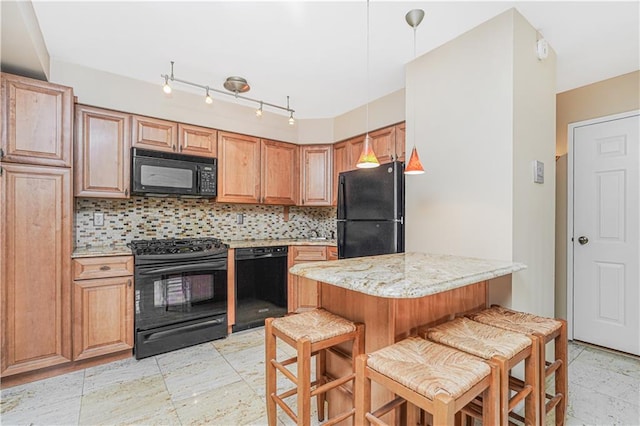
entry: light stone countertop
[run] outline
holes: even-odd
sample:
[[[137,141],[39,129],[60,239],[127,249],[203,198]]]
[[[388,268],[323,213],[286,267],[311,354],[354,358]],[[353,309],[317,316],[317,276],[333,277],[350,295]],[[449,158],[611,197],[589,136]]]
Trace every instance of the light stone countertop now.
[[[326,239],[256,239],[254,240],[223,240],[223,242],[229,245],[229,248],[265,247],[270,246],[279,246],[306,245],[329,246],[336,246],[336,240]]]
[[[252,247],[304,245],[332,246],[336,246],[336,240],[324,239],[258,239],[254,240],[223,240],[224,243],[229,245],[229,248],[239,248]],[[72,254],[71,258],[113,256],[132,255],[132,250],[124,244],[114,244],[112,245],[97,245],[85,247],[79,247],[75,248]]]
[[[124,244],[115,244],[111,245],[102,245],[79,247],[75,248],[72,253],[72,258],[92,257],[111,256],[118,256],[133,255],[132,250]]]
[[[526,268],[526,265],[520,263],[445,255],[410,252],[404,253],[354,258],[294,265],[290,270],[292,274],[337,286],[343,288],[370,295],[387,298],[418,298],[443,292],[482,281],[506,275]]]

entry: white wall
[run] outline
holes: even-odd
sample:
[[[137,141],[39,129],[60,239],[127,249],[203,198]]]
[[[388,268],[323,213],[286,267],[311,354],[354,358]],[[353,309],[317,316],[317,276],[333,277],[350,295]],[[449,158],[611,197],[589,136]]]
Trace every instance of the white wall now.
[[[511,287],[507,278],[491,284],[490,301],[541,314],[553,314],[553,292],[554,172],[555,55],[542,64],[535,59],[535,31],[516,10],[511,9],[407,65],[406,74],[407,147],[415,141],[426,170],[426,175],[407,177],[406,186],[407,250],[511,260],[526,263],[528,270],[514,274]],[[534,158],[544,161],[547,171],[545,185],[535,186],[532,182],[531,162]]]
[[[539,60],[535,54],[537,32],[520,13],[514,12],[513,115],[513,259],[527,264],[530,268],[513,275],[513,295],[512,306],[516,309],[525,310],[549,317],[554,317],[555,227],[555,135],[556,113],[555,107],[556,95],[556,55],[552,48],[546,60]],[[533,160],[543,161],[545,170],[544,184],[533,183]]]

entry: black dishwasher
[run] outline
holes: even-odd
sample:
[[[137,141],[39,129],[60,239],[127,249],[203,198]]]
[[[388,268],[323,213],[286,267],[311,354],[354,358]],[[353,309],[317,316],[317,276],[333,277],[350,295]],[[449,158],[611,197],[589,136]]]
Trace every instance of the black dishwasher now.
[[[235,248],[235,323],[232,328],[234,332],[264,325],[264,320],[269,317],[277,317],[284,316],[287,311],[287,255],[288,251],[287,246]]]

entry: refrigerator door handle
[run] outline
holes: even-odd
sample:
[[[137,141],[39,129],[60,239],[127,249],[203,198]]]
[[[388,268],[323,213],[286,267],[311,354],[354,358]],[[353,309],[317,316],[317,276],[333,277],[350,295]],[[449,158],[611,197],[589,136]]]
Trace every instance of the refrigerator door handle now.
[[[337,219],[346,219],[345,212],[345,200],[344,195],[345,180],[344,176],[340,175],[339,174],[338,197],[338,202]]]

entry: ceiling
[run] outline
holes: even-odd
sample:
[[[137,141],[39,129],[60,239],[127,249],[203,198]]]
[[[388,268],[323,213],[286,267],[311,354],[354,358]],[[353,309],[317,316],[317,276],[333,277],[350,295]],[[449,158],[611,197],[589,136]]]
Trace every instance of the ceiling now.
[[[161,84],[160,74],[169,72],[170,61],[175,61],[175,77],[221,89],[226,77],[237,75],[247,79],[252,88],[247,96],[284,106],[288,94],[297,118],[331,118],[404,87],[404,65],[413,59],[413,33],[403,17],[412,8],[423,8],[426,15],[416,34],[417,55],[424,54],[513,6],[544,36],[557,54],[557,93],[640,69],[640,2],[434,2],[372,1],[369,5],[370,83],[367,88],[366,45],[367,2],[361,0],[333,2],[319,1],[248,2],[242,1],[190,2],[33,1],[33,5],[46,46],[51,58],[155,83]],[[174,84],[175,90],[189,90]]]

